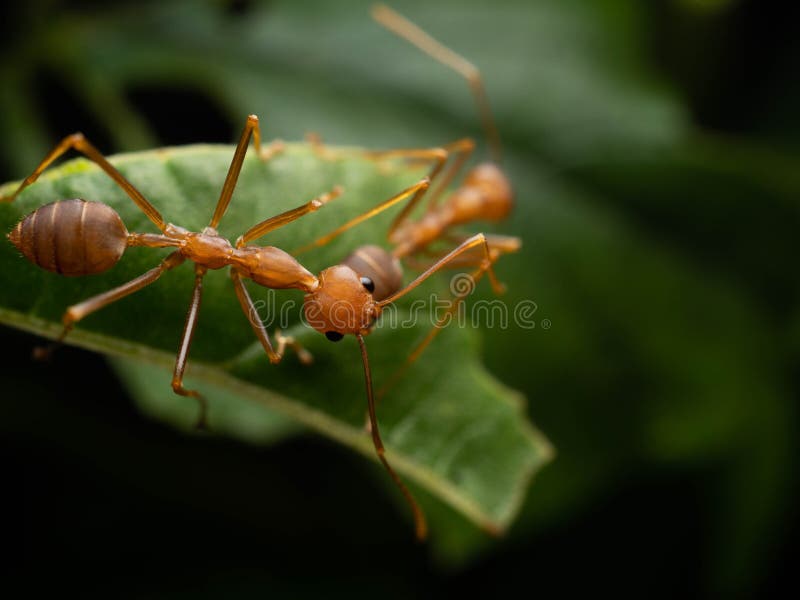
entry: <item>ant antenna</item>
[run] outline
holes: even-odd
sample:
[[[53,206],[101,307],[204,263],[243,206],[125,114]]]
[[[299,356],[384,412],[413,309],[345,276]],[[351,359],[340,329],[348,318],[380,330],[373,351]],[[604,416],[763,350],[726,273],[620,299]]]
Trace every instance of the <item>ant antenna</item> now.
[[[436,40],[416,25],[385,5],[376,3],[371,10],[372,17],[380,24],[444,65],[456,71],[466,79],[475,97],[481,117],[482,125],[487,136],[493,161],[499,163],[502,156],[500,137],[490,107],[479,69],[473,64]]]
[[[424,514],[411,493],[385,458],[385,450],[380,435],[377,422],[371,372],[365,343],[362,335],[356,334],[360,347],[364,369],[368,403],[368,411],[372,438],[378,457],[390,475],[405,497],[413,512],[416,536],[419,541],[423,541],[427,536],[427,525]]]

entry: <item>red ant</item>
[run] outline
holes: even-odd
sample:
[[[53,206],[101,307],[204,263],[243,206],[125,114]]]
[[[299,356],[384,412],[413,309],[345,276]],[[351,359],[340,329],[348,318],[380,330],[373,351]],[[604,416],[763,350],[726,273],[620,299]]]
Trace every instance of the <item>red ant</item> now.
[[[342,193],[338,187],[298,207],[258,223],[241,235],[233,245],[216,230],[231,200],[251,138],[262,159],[258,117],[250,115],[244,127],[209,225],[197,233],[166,222],[158,211],[80,132],[64,138],[19,186],[12,195],[0,201],[11,202],[57,158],[72,148],[98,165],[125,192],[159,230],[158,234],[128,232],[118,213],[105,203],[80,199],[60,200],[41,207],[23,218],[7,236],[29,261],[46,270],[67,276],[99,274],[113,268],[128,247],[176,248],[158,266],[122,285],[67,308],[63,318],[64,328],[56,343],[63,341],[75,324],[92,313],[147,286],[187,260],[194,262],[195,282],[173,372],[172,388],[178,395],[195,397],[200,405],[199,428],[207,425],[207,405],[202,395],[183,386],[183,379],[201,302],[203,279],[208,271],[229,266],[237,298],[255,334],[272,363],[280,362],[287,346],[295,348],[301,361],[309,363],[310,355],[292,338],[277,334],[277,351],[274,347],[245,286],[245,278],[272,289],[299,289],[305,292],[304,312],[308,322],[334,342],[351,333],[358,339],[364,367],[371,434],[378,457],[404,495],[413,511],[417,538],[424,539],[428,530],[422,510],[387,460],[377,424],[371,376],[364,336],[368,334],[383,308],[402,297],[434,273],[476,247],[484,250],[481,271],[492,271],[491,251],[482,233],[467,239],[402,289],[400,280],[384,281],[385,267],[397,261],[387,253],[372,268],[359,267],[357,271],[346,261],[314,275],[288,253],[276,247],[249,245],[256,239],[318,209]],[[391,205],[410,196],[419,197],[428,189],[430,178],[426,177],[384,202]]]
[[[431,250],[432,245],[443,239],[462,243],[467,238],[452,235],[449,230],[456,226],[480,220],[497,222],[506,218],[513,208],[513,192],[510,182],[498,165],[501,155],[501,143],[479,70],[473,64],[440,43],[414,24],[384,5],[375,5],[372,10],[372,17],[386,28],[461,75],[467,80],[475,98],[491,151],[492,161],[481,163],[467,171],[460,186],[442,203],[438,201],[453,180],[462,169],[475,148],[475,142],[468,137],[438,148],[422,149],[401,149],[365,152],[376,159],[399,158],[433,161],[434,165],[429,176],[432,181],[441,174],[435,189],[430,191],[425,212],[415,221],[409,217],[424,194],[414,194],[390,225],[386,238],[394,246],[390,254],[378,246],[368,245],[359,248],[343,261],[359,272],[368,272],[376,287],[374,297],[386,298],[399,286],[403,276],[399,260],[404,260],[412,267],[421,265],[416,257],[422,254],[442,258],[443,254]],[[471,275],[473,284],[486,272],[495,292],[502,294],[504,287],[484,263],[488,259],[492,264],[503,254],[518,251],[522,241],[516,237],[486,234],[489,249],[488,256],[475,257],[465,256],[459,261],[449,260],[448,267],[479,266]],[[351,228],[404,200],[407,196],[391,198],[313,242],[294,251],[295,255],[326,244]],[[467,295],[459,294],[426,337],[413,349],[406,361],[379,393],[379,398],[390,384],[422,354]],[[332,155],[317,140],[312,142],[322,154]],[[456,158],[445,171],[445,164],[452,154]]]

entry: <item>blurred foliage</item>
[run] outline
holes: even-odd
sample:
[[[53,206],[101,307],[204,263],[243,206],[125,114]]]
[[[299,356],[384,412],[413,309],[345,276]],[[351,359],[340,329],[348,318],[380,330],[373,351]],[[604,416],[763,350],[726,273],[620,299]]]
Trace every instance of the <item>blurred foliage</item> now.
[[[532,298],[551,329],[483,331],[483,358],[493,374],[528,396],[530,413],[560,452],[525,503],[523,518],[499,548],[454,520],[450,556],[478,539],[486,550],[461,577],[476,592],[474,573],[493,576],[492,592],[527,578],[577,589],[576,571],[605,575],[617,556],[643,570],[629,585],[661,576],[661,589],[745,595],[781,568],[777,558],[795,521],[798,324],[797,235],[800,193],[797,49],[789,17],[769,23],[753,2],[601,1],[417,2],[398,3],[398,9],[481,67],[506,148],[506,165],[520,198],[513,218],[496,230],[524,237],[524,252],[501,263],[501,277],[510,284],[506,302]],[[464,82],[370,22],[366,2],[191,3],[172,0],[109,8],[86,1],[71,9],[56,2],[29,2],[9,21],[0,73],[0,121],[4,180],[26,174],[59,135],[81,128],[107,152],[164,144],[232,140],[244,114],[260,114],[267,135],[296,139],[313,130],[329,142],[377,147],[434,145],[466,135],[482,136]],[[376,585],[408,591],[374,561]],[[736,44],[741,33],[765,35],[765,43]],[[534,567],[562,559],[561,576]],[[615,494],[627,495],[616,512],[605,509]],[[381,544],[381,531],[374,531],[364,544]],[[607,525],[585,526],[585,522],[612,518]]]

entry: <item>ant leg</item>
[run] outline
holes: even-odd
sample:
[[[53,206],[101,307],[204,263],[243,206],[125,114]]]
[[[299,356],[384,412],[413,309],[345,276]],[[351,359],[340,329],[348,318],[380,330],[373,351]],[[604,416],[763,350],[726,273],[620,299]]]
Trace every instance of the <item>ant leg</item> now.
[[[269,160],[276,155],[284,151],[286,145],[280,140],[275,140],[262,150],[261,145],[261,137],[258,117],[254,115],[249,115],[233,156],[216,208],[208,227],[216,228],[224,215],[230,203],[246,154],[251,136],[258,157],[264,162]]]
[[[430,343],[458,309],[459,305],[473,289],[484,273],[489,273],[490,277],[494,277],[492,265],[497,259],[497,255],[491,253],[484,234],[480,233],[469,238],[434,264],[400,291],[377,303],[381,308],[395,301],[417,287],[430,276],[462,257],[466,253],[475,248],[482,248],[484,257],[478,270],[470,275],[470,282],[469,289],[464,292],[458,293],[448,310],[437,323],[434,328],[418,346],[414,349],[404,365],[399,368],[391,377],[389,381],[380,391],[378,395],[381,397],[419,356]]]
[[[277,155],[285,151],[286,145],[284,141],[280,139],[275,139],[266,145],[258,154],[258,155],[262,162],[267,162]]]
[[[439,179],[435,189],[428,194],[428,205],[427,210],[431,211],[436,205],[438,200],[463,167],[475,149],[475,141],[470,138],[463,138],[434,149],[396,149],[380,151],[368,151],[364,153],[372,158],[382,159],[387,158],[424,158],[433,159],[437,161],[429,178],[433,181],[437,174],[442,170],[442,166],[436,168],[441,157],[438,151],[443,150],[449,155],[457,156]],[[414,207],[410,206],[394,220],[390,234]]]
[[[392,222],[387,233],[388,238],[393,233],[415,208],[427,189],[443,169],[451,151],[459,153],[457,160],[447,171],[443,181],[437,188],[434,196],[429,204],[429,210],[460,169],[474,148],[474,143],[471,139],[465,138],[440,148],[418,149],[397,149],[378,151],[366,151],[360,153],[371,158],[381,159],[390,158],[415,158],[434,161],[434,165],[426,178],[369,210],[315,241],[292,251],[293,255],[304,253],[312,249],[325,245],[349,229],[378,214],[411,196],[411,199]],[[319,141],[311,137],[310,142],[317,151]],[[329,158],[331,153],[325,150]]]
[[[45,157],[29,176],[23,181],[12,195],[4,198],[0,198],[0,202],[12,202],[24,189],[37,180],[40,175],[51,163],[70,149],[74,149],[99,166],[116,184],[120,186],[149,219],[163,232],[166,228],[166,224],[158,210],[112,165],[106,159],[81,133],[75,133],[66,137],[49,153]]]
[[[456,291],[456,295],[447,311],[436,323],[423,340],[418,343],[411,352],[402,366],[393,373],[387,382],[376,394],[379,401],[386,393],[418,358],[439,333],[457,311],[460,305],[472,291],[484,274],[488,273],[494,292],[499,295],[505,291],[505,286],[496,279],[492,266],[499,258],[503,254],[517,251],[521,245],[521,239],[511,236],[478,234],[484,236],[483,258],[478,260],[460,253],[458,248],[441,259],[431,266],[427,267],[426,273],[445,268],[471,266],[479,264],[479,268],[468,276],[470,284],[467,289],[461,292]],[[461,242],[465,245],[479,236],[474,236]]]
[[[434,164],[429,172],[428,176],[413,186],[392,197],[346,223],[329,234],[291,252],[296,255],[324,245],[328,243],[349,229],[378,214],[412,195],[411,200],[393,220],[387,233],[388,238],[395,230],[403,222],[418,203],[431,183],[442,170],[448,158],[449,154],[445,148],[430,148],[428,149],[399,149],[376,151],[358,151],[359,154],[378,159],[399,157],[408,158],[417,158],[425,160],[433,160]],[[330,150],[324,150],[329,159],[333,154]]]
[[[241,170],[251,137],[258,155],[261,156],[261,139],[258,116],[254,115],[249,115],[236,148],[216,207],[208,227],[216,228],[228,207]]]
[[[346,152],[332,151],[325,146],[320,134],[316,132],[307,132],[304,137],[306,142],[309,144],[314,154],[324,160],[334,160],[346,154]]]
[[[481,117],[482,124],[490,144],[493,158],[498,163],[501,155],[501,145],[498,131],[492,115],[487,96],[479,69],[470,62],[436,40],[420,28],[383,4],[374,6],[372,10],[372,16],[379,23],[403,39],[407,41],[442,64],[454,70],[467,80],[477,104]]]
[[[480,233],[467,239],[456,248],[443,257],[421,274],[404,288],[377,303],[378,307],[383,307],[394,302],[414,289],[436,272],[441,269],[445,268],[453,261],[465,253],[475,248],[482,248],[484,255],[481,268],[489,273],[490,277],[494,277],[492,265],[494,261],[484,234]]]
[[[429,187],[430,181],[427,176],[420,181],[397,194],[384,201],[377,206],[371,209],[349,221],[328,234],[319,238],[311,243],[289,252],[293,255],[301,254],[315,248],[320,247],[328,243],[346,231],[411,196],[418,197]]]
[[[186,319],[176,360],[172,381],[172,388],[175,393],[182,396],[195,398],[199,405],[199,414],[195,428],[202,430],[208,429],[207,417],[208,407],[206,398],[195,390],[189,390],[183,387],[183,379],[188,360],[188,356],[196,327],[202,296],[202,281],[206,271],[203,267],[196,267],[195,283],[189,308]]]
[[[285,354],[286,347],[291,347],[296,353],[300,362],[305,365],[309,365],[313,363],[313,357],[310,352],[303,347],[293,336],[284,336],[281,330],[276,330],[274,336],[278,345],[277,354],[281,356]]]
[[[484,234],[488,245],[492,263],[496,262],[502,255],[518,251],[521,246],[521,239],[512,236]],[[484,259],[476,257],[462,255],[449,261],[443,268],[455,268],[472,267],[480,265]],[[505,292],[505,285],[496,279],[493,272],[489,272],[490,279],[494,293],[499,295]],[[423,270],[430,268],[432,264],[425,264],[417,260],[412,256],[408,256],[406,261],[412,269]],[[450,235],[446,238],[460,244],[467,238],[464,236],[456,236]],[[443,257],[445,253],[433,254],[434,259]]]
[[[448,309],[437,321],[432,328],[426,335],[411,351],[401,367],[395,370],[384,385],[377,391],[377,398],[379,402],[405,373],[411,365],[415,362],[434,339],[450,321],[457,312],[460,306],[469,295],[488,269],[482,267],[468,275],[469,285],[465,291],[457,292]]]
[[[368,412],[371,436],[379,459],[395,483],[399,488],[413,511],[416,537],[420,542],[427,537],[427,523],[423,512],[416,500],[389,463],[385,456],[385,449],[380,434],[376,414],[371,373],[366,347],[363,336],[356,334],[360,347],[365,377],[368,405]]]
[[[37,349],[36,354],[37,358],[47,358],[57,346],[61,344],[76,323],[92,313],[105,307],[141,289],[154,282],[165,272],[174,268],[182,263],[186,259],[178,252],[174,252],[166,257],[159,265],[140,276],[122,285],[67,308],[62,319],[64,326],[62,332],[53,344],[43,349]]]
[[[449,157],[450,152],[449,147],[455,147],[466,140],[460,140],[445,147],[425,149],[398,149],[378,151],[370,151],[364,152],[368,157],[381,159],[392,158],[415,158],[435,161],[427,177],[430,185],[442,171]],[[387,232],[387,238],[390,238],[393,233],[407,218],[414,209],[426,191],[427,187],[415,192],[408,203],[393,220]],[[395,203],[391,199],[379,205],[361,217],[355,219],[343,227],[349,228],[372,216],[378,214]],[[451,173],[452,169],[448,169],[446,180],[451,180],[455,173]],[[340,227],[339,234],[346,229]]]
[[[485,235],[489,250],[492,264],[498,260],[501,255],[517,252],[521,248],[522,242],[520,237],[492,234]],[[506,286],[497,279],[493,269],[489,269],[487,273],[494,292],[499,295],[505,292]],[[478,264],[478,260],[474,260],[470,263],[465,263],[469,266]]]
[[[230,275],[234,285],[234,289],[242,309],[250,324],[257,338],[262,345],[271,363],[276,364],[280,362],[282,358],[282,354],[275,352],[270,341],[268,332],[259,317],[257,308],[253,302],[245,286],[241,276],[235,269],[231,268]]]
[[[235,269],[231,269],[230,275],[234,285],[234,289],[241,306],[257,338],[262,345],[271,363],[276,364],[282,360],[287,346],[293,348],[297,353],[300,362],[307,365],[313,363],[313,356],[291,336],[284,336],[280,330],[276,331],[275,336],[278,346],[277,351],[274,350],[267,331],[258,315],[258,310],[252,300],[240,275]]]
[[[433,210],[437,204],[438,200],[461,170],[475,149],[475,142],[470,138],[465,138],[446,145],[442,148],[456,156],[456,158],[439,181],[435,189],[429,194],[427,210],[429,212]]]
[[[487,242],[492,252],[498,253],[499,255],[513,253],[519,251],[522,245],[522,241],[519,237],[497,234],[484,234]],[[468,237],[463,235],[461,236],[451,236],[450,239],[456,243],[461,243]]]
[[[334,189],[315,198],[300,207],[293,209],[272,217],[253,226],[237,239],[236,247],[240,248],[250,242],[303,216],[320,208],[330,201],[338,197],[344,191],[340,186],[336,186]]]

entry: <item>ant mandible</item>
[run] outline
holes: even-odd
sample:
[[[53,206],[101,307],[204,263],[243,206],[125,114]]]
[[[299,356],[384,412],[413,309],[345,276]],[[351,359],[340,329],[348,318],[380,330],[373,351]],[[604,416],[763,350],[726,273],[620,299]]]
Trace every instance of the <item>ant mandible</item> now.
[[[159,265],[131,281],[67,308],[63,317],[64,327],[56,343],[62,342],[75,324],[89,315],[157,281],[161,275],[188,260],[195,264],[195,282],[173,372],[172,387],[175,393],[196,398],[200,406],[199,428],[207,426],[207,404],[201,393],[184,388],[183,379],[200,308],[203,279],[207,272],[229,266],[236,296],[254,332],[272,363],[280,362],[287,346],[295,348],[302,362],[310,362],[310,355],[292,338],[278,334],[275,350],[244,284],[245,278],[272,289],[298,289],[306,292],[303,311],[309,324],[335,342],[352,333],[358,340],[364,369],[371,433],[377,455],[413,510],[417,539],[425,539],[428,526],[421,508],[386,458],[376,418],[371,372],[364,340],[384,308],[421,284],[424,280],[474,248],[482,247],[484,255],[481,269],[491,271],[492,262],[489,247],[483,233],[470,237],[402,289],[399,280],[377,293],[375,282],[381,279],[383,263],[397,260],[387,253],[374,270],[359,269],[359,274],[345,262],[313,275],[290,254],[276,247],[252,245],[248,243],[324,206],[343,191],[338,187],[300,206],[257,223],[238,238],[234,246],[216,230],[229,205],[252,136],[257,153],[262,156],[258,117],[248,116],[209,225],[197,233],[166,222],[155,207],[80,133],[67,136],[52,150],[10,196],[0,201],[11,202],[57,158],[73,148],[98,165],[133,201],[159,230],[158,234],[129,232],[116,211],[104,203],[79,199],[60,200],[43,206],[23,218],[7,236],[29,261],[46,270],[66,276],[101,274],[116,265],[128,247],[175,248]],[[420,196],[428,189],[430,178],[426,177],[387,200],[391,204],[411,196]]]

